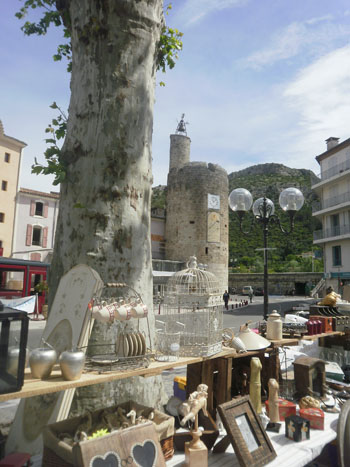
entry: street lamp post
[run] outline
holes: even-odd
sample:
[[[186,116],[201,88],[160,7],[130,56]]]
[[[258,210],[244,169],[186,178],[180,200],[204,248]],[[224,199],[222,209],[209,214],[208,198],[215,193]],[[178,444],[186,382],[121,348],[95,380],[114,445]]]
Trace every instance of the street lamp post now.
[[[296,188],[288,188],[282,191],[279,197],[279,203],[281,207],[289,216],[290,222],[290,226],[289,231],[283,228],[278,217],[275,213],[274,203],[268,198],[264,197],[258,199],[253,203],[253,199],[251,193],[247,190],[243,188],[237,188],[230,193],[229,198],[229,206],[238,215],[240,229],[242,233],[247,234],[251,231],[251,227],[248,232],[244,231],[242,223],[244,215],[252,206],[253,214],[252,226],[254,220],[262,226],[263,230],[264,269],[264,318],[266,321],[268,314],[268,257],[267,253],[268,249],[268,229],[270,223],[277,224],[280,230],[285,234],[290,234],[294,228],[294,217],[296,213],[303,206],[304,200],[303,194]]]

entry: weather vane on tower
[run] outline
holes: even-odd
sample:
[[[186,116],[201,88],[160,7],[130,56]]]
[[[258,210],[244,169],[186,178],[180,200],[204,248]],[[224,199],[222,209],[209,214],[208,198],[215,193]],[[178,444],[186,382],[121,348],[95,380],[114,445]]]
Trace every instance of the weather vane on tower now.
[[[182,114],[181,119],[177,126],[176,130],[176,134],[185,134],[187,137],[187,134],[186,125],[190,123],[184,121],[185,114]]]

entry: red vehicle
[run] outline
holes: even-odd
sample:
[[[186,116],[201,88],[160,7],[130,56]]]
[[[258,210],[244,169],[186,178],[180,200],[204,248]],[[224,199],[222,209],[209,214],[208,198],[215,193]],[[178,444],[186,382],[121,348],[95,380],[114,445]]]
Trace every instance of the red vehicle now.
[[[0,298],[9,299],[29,296],[38,293],[38,313],[42,313],[42,307],[45,303],[45,291],[37,292],[36,287],[39,284],[47,281],[48,273],[50,267],[49,263],[44,263],[37,261],[0,257]]]

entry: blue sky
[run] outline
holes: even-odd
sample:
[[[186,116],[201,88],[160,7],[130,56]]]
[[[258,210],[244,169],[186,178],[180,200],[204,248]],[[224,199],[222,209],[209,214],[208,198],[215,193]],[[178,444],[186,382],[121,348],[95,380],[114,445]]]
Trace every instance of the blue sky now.
[[[154,114],[153,155],[154,185],[165,184],[168,170],[169,146],[169,135],[174,132],[182,112],[189,123],[187,128],[191,141],[191,159],[217,163],[229,172],[260,163],[273,162],[282,163],[290,167],[311,169],[317,174],[320,169],[314,157],[326,150],[325,139],[331,136],[339,137],[341,141],[350,137],[350,7],[347,0],[243,0],[173,0],[173,10],[167,18],[168,23],[183,32],[184,49],[175,68],[164,75],[158,74],[157,81],[165,81],[166,87],[157,86]],[[14,15],[23,2],[16,0],[0,0],[0,39],[2,46],[0,52],[0,116],[6,134],[24,141],[29,145],[24,149],[20,186],[46,191],[58,189],[51,185],[52,177],[30,175],[30,168],[35,156],[41,161],[44,149],[45,128],[56,113],[48,107],[54,100],[65,110],[69,106],[69,79],[65,63],[53,62],[52,57],[61,38],[60,30],[53,30],[45,37],[26,37],[20,29],[21,23]]]

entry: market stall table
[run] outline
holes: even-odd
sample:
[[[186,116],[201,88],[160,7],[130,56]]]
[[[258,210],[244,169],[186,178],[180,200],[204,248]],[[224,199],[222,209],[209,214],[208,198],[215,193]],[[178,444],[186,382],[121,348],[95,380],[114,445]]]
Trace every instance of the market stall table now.
[[[310,440],[295,442],[285,437],[285,423],[280,421],[281,427],[279,433],[268,432],[268,435],[276,452],[277,456],[274,460],[265,465],[268,467],[303,467],[320,455],[324,447],[336,438],[337,434],[337,423],[339,414],[325,413],[325,430],[311,430],[310,435]],[[208,463],[209,467],[239,467],[239,462],[230,444],[225,453],[209,453]],[[175,452],[173,458],[166,463],[167,467],[178,467],[184,463],[184,454]],[[222,437],[226,432],[221,432]]]
[[[47,394],[74,388],[103,383],[135,376],[147,377],[161,374],[165,370],[185,366],[189,367],[203,362],[203,370],[213,366],[209,361],[217,361],[214,366],[222,366],[222,381],[226,383],[221,391],[222,403],[230,395],[230,372],[232,360],[253,356],[269,355],[268,365],[275,368],[268,368],[269,371],[277,372],[276,350],[284,345],[293,345],[288,338],[277,342],[273,342],[271,348],[257,352],[249,352],[242,354],[237,354],[233,349],[227,348],[221,352],[210,357],[190,357],[180,358],[174,362],[162,362],[152,361],[148,367],[121,371],[109,371],[100,373],[94,372],[85,372],[78,381],[64,381],[58,365],[54,370],[49,378],[44,381],[32,378],[29,369],[26,370],[25,381],[21,391],[5,394],[0,394],[0,402],[16,399],[27,398],[43,394]],[[282,430],[279,435],[272,434],[271,436],[277,455],[283,452],[285,456],[285,445],[291,453],[287,457],[294,456],[293,449],[297,452],[299,457],[302,453],[305,458],[311,460],[316,457],[325,445],[336,437],[336,420],[339,415],[334,415],[334,426],[326,425],[326,430],[322,433],[313,434],[310,441],[298,443],[283,439],[286,444],[282,444]],[[231,447],[231,451],[224,454],[210,454],[209,460],[211,466],[239,465],[232,463],[235,458]],[[300,459],[300,463],[294,463],[294,458],[292,466],[305,465],[309,460]],[[277,459],[271,466],[280,466],[281,462]],[[309,338],[314,340],[325,335],[314,335]],[[327,337],[342,334],[343,333],[327,333]],[[174,459],[168,465],[176,465],[177,454]],[[297,343],[301,340],[293,338]],[[191,386],[191,380],[186,382]],[[327,414],[326,423],[329,418]]]

